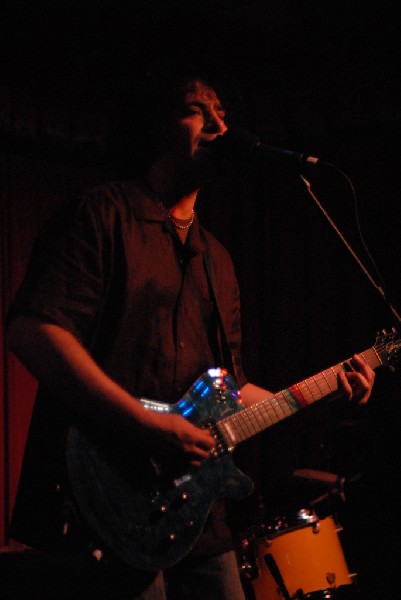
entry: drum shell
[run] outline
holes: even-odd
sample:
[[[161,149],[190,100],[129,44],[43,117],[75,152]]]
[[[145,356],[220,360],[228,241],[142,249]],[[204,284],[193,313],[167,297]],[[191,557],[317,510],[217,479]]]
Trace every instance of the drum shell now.
[[[290,597],[296,597],[296,593],[300,590],[305,594],[322,590],[352,585],[352,581],[342,549],[335,521],[331,516],[313,524],[278,534],[274,538],[266,537],[261,539],[258,545],[258,556],[259,576],[252,581],[256,600],[282,598],[278,590],[278,585],[267,565],[272,558],[278,569]]]

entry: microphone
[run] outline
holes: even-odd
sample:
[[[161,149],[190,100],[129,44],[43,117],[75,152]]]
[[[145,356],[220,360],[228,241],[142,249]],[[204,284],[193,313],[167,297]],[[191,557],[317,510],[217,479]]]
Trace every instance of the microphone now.
[[[302,153],[262,143],[257,135],[243,128],[230,128],[223,134],[219,136],[212,142],[211,147],[220,158],[237,163],[242,163],[247,161],[251,161],[255,158],[269,159],[274,158],[281,158],[293,163],[293,165],[310,165],[315,166],[319,164],[328,164],[317,157]]]

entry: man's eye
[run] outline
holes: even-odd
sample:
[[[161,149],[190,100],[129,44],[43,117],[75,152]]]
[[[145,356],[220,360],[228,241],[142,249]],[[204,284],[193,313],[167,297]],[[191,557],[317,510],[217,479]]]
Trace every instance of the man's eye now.
[[[185,107],[181,112],[182,116],[187,116],[197,114],[201,115],[203,114],[201,109],[199,107],[193,106],[195,107]]]

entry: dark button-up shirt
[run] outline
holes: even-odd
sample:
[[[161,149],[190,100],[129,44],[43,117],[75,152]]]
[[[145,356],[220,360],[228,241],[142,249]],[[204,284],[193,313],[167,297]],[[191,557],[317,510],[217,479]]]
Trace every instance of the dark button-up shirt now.
[[[176,402],[198,377],[211,366],[225,366],[235,375],[240,387],[246,382],[240,359],[240,308],[238,287],[231,259],[220,243],[195,220],[189,232],[186,243],[182,244],[159,204],[139,185],[131,183],[114,183],[94,189],[78,200],[61,208],[47,223],[37,241],[27,273],[10,311],[10,316],[29,315],[59,325],[76,336],[108,374],[133,395],[169,402]],[[43,397],[40,389],[35,409],[13,522],[16,538],[30,543],[46,536],[46,521],[53,510],[49,507],[58,463],[53,459],[52,467],[38,467],[41,461],[32,459],[40,455],[44,461],[56,455],[62,428],[57,410],[48,396]],[[43,480],[39,501],[32,498],[41,483],[38,478]],[[215,541],[215,550],[225,549],[226,539],[222,544]],[[25,531],[38,528],[37,535]]]

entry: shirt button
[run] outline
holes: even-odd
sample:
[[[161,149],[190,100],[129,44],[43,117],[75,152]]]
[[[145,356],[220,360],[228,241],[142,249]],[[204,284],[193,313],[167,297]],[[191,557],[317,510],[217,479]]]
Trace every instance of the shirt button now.
[[[185,347],[185,343],[184,341],[180,341],[179,344],[180,348],[184,348]]]

